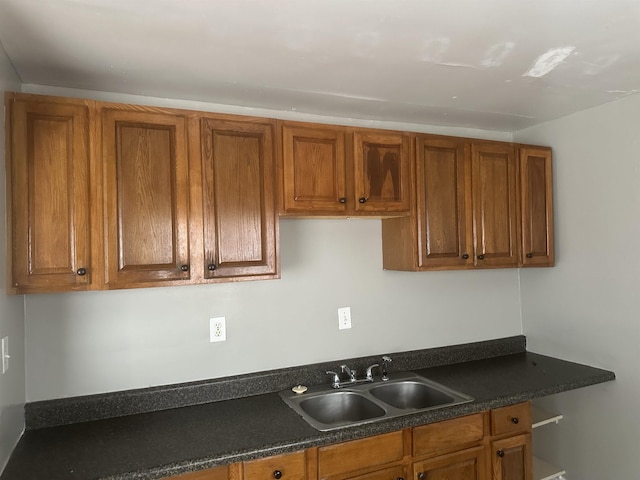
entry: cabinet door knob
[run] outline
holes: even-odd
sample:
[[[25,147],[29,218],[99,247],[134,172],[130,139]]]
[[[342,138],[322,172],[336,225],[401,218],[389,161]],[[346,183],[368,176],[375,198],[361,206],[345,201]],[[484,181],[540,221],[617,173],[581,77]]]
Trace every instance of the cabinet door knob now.
[[[186,272],[189,270],[189,266],[187,265],[183,265],[180,267],[181,271]]]
[[[479,255],[476,257],[480,260],[482,260],[486,257],[483,255]]]
[[[339,203],[344,204],[346,203],[346,197],[340,197],[339,199]]]
[[[359,203],[363,204],[367,201],[366,197],[360,197],[359,199]]]
[[[469,258],[469,254],[468,253],[464,253],[462,256],[463,259],[467,260]]]
[[[419,480],[424,480],[425,478],[425,476],[424,472],[419,472],[417,476]]]
[[[395,480],[406,480],[402,477],[397,477],[397,479]]]
[[[217,266],[216,265],[212,263],[213,264],[209,264],[207,267],[209,271],[213,271],[216,270]]]
[[[86,269],[81,267],[81,268],[78,269],[76,273],[78,274],[76,275],[82,276],[86,275],[87,271]]]
[[[533,253],[528,253],[527,252],[526,257],[530,259],[533,258]]]
[[[499,450],[495,453],[497,453],[497,456],[501,458],[504,457],[505,454],[503,450]]]
[[[518,417],[513,417],[512,416],[511,421],[514,424],[518,424],[519,422],[519,421]]]
[[[275,470],[273,473],[273,477],[276,479],[281,479],[283,475],[283,473],[279,470]]]

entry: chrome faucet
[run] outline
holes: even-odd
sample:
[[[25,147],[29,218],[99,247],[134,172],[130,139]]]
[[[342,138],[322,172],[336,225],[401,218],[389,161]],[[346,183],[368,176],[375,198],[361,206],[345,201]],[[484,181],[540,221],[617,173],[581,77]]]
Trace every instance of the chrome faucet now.
[[[389,380],[388,371],[388,366],[392,361],[392,359],[388,356],[383,356],[382,359],[383,363],[381,371],[381,380],[383,381],[387,381]]]
[[[340,388],[341,384],[339,375],[336,372],[332,371],[326,371],[327,376],[328,375],[332,375],[332,387],[335,388]]]
[[[373,376],[372,372],[373,368],[379,367],[379,364],[375,363],[377,364],[370,365],[366,370],[366,380],[372,382],[373,382]]]
[[[356,372],[355,370],[351,370],[347,365],[344,364],[340,366],[342,372],[347,374],[349,376],[350,382],[355,382],[357,381]]]
[[[345,373],[349,376],[348,380],[341,381],[339,373],[332,371],[326,371],[326,374],[332,376],[331,385],[335,389],[345,386],[374,381],[372,372],[374,368],[379,367],[379,364],[374,364],[367,367],[365,378],[358,379],[357,376],[356,370],[351,369],[345,364],[340,365],[341,373]]]

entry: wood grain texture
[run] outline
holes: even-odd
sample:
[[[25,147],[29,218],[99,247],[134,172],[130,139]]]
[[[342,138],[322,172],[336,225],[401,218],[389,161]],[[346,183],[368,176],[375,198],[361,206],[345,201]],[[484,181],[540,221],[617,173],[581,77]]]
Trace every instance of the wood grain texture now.
[[[244,480],[273,480],[277,478],[277,472],[280,472],[282,480],[306,480],[306,467],[305,452],[301,451],[296,453],[274,456],[244,463]]]
[[[518,219],[517,170],[513,146],[496,142],[489,143],[476,143],[472,145],[472,182],[473,220],[475,251],[475,265],[482,267],[514,267],[518,265],[519,253],[519,244],[517,240]]]
[[[367,438],[319,448],[318,453],[318,464],[319,478],[321,479],[356,471],[371,467],[380,466],[402,460],[404,455],[402,430],[390,433]]]
[[[413,467],[414,479],[427,480],[485,480],[486,476],[486,472],[485,459],[486,457],[484,448],[480,446],[440,456],[427,460],[416,462]]]
[[[550,149],[537,147],[521,147],[520,152],[520,181],[521,203],[521,229],[522,233],[521,264],[525,266],[554,266],[554,252],[552,181],[552,155]]]
[[[532,420],[531,413],[531,404],[528,402],[518,404],[491,410],[491,431],[492,435],[499,435],[510,434],[527,431],[531,429]]]
[[[204,266],[205,278],[235,277],[276,275],[278,271],[277,252],[277,225],[274,188],[273,127],[271,123],[236,122],[205,117],[201,121],[201,140],[204,252]]]
[[[21,293],[86,289],[92,281],[89,180],[90,163],[89,140],[89,104],[79,101],[69,103],[50,98],[36,100],[29,96],[6,95],[10,114],[8,123],[7,150],[8,179],[12,185],[8,190],[8,206],[10,213],[9,239],[11,275],[10,291]]]
[[[491,442],[490,450],[492,467],[492,480],[533,480],[533,472],[531,446],[531,435],[528,433]]]
[[[110,288],[174,280],[189,280],[189,236],[188,231],[189,193],[188,161],[186,131],[186,122],[183,116],[167,113],[152,113],[103,108],[101,112],[104,168],[106,173],[104,190],[107,240],[107,283]]]
[[[283,182],[282,213],[292,213],[312,215],[317,214],[340,214],[347,210],[345,128],[326,126],[315,126],[285,122],[282,126],[282,170]],[[340,199],[346,199],[343,204]]]
[[[413,456],[438,454],[448,450],[463,448],[481,442],[484,436],[484,422],[482,413],[422,426],[413,429]]]

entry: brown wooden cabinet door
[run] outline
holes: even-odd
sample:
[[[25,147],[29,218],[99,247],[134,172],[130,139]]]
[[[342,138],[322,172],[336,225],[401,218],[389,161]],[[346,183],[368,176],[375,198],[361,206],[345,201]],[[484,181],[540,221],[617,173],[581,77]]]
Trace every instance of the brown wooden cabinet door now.
[[[492,480],[532,480],[533,476],[532,469],[531,440],[531,434],[524,434],[507,438],[491,442],[492,470]]]
[[[345,129],[340,127],[304,126],[293,124],[282,124],[282,175],[283,179],[282,206],[283,213],[310,214],[341,214],[347,210],[345,138]]]
[[[205,278],[275,275],[277,271],[277,227],[275,207],[273,143],[272,125],[268,123],[252,123],[211,118],[202,118],[200,122],[203,197],[204,265]]]
[[[9,128],[7,165],[11,184],[8,188],[11,217],[11,248],[12,288],[19,293],[84,289],[92,282],[89,213],[89,173],[90,169],[88,107],[79,103],[49,103],[45,101],[30,101],[23,98],[7,102],[11,113]]]
[[[190,279],[188,219],[188,161],[186,137],[186,123],[184,117],[167,113],[145,111],[141,106],[133,110],[106,107],[102,111],[102,149],[105,173],[106,256],[107,282],[108,288],[119,288],[143,284],[185,280]]]
[[[512,267],[518,265],[517,218],[518,206],[516,193],[517,183],[516,164],[512,145],[493,143],[478,143],[472,145],[472,186],[475,265],[482,267]]]
[[[394,212],[408,212],[410,208],[410,147],[409,137],[402,133],[390,133],[374,131],[356,130],[353,137],[354,147],[354,204],[356,212],[366,212],[383,214]]]
[[[554,260],[552,186],[551,150],[544,148],[520,148],[520,176],[522,223],[521,265],[526,266],[554,266]]]
[[[416,190],[420,261],[419,267],[430,268],[473,265],[473,246],[470,235],[471,229],[469,224],[471,217],[468,213],[467,202],[469,195],[467,185],[469,177],[467,155],[464,141],[441,139],[425,136],[418,136],[416,140]]]
[[[485,451],[484,447],[479,446],[461,451],[414,463],[413,470],[414,475],[412,480],[486,480]]]

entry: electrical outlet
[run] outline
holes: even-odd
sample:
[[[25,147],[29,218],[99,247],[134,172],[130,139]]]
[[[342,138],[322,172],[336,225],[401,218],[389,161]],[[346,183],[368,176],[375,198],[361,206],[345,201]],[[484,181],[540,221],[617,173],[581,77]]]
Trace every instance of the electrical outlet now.
[[[3,374],[8,370],[9,366],[9,361],[10,357],[9,352],[9,347],[8,343],[9,339],[8,336],[3,338],[2,339],[1,343],[2,359],[2,374]]]
[[[352,325],[351,324],[351,316],[350,307],[342,307],[338,309],[339,329],[350,329]]]
[[[211,317],[210,320],[210,342],[222,342],[226,341],[226,324],[225,317]]]

